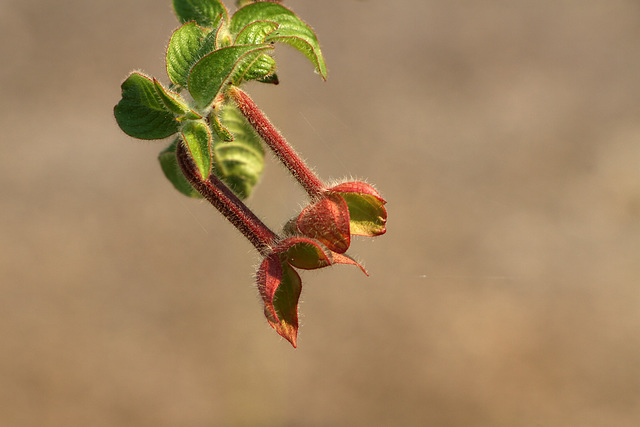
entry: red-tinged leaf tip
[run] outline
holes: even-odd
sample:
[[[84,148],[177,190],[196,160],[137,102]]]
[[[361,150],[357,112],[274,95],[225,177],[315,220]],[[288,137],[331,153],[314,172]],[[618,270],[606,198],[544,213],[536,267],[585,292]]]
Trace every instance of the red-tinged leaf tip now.
[[[343,254],[336,253],[332,253],[332,263],[335,264],[343,264],[354,265],[360,268],[363,273],[368,276],[370,276],[369,275],[363,266],[356,261],[352,258],[347,255]]]
[[[302,283],[299,274],[286,262],[282,262],[282,279],[273,297],[273,307],[277,315],[278,322],[270,323],[283,338],[287,339],[295,348],[297,345],[298,317],[298,303],[301,292]]]
[[[350,247],[350,225],[349,210],[345,199],[338,194],[330,193],[306,207],[298,217],[297,225],[300,232],[307,236],[318,240],[325,245],[331,250],[338,253],[344,253]]]
[[[289,324],[283,320],[278,322],[278,321],[271,318],[269,312],[265,306],[265,315],[271,327],[275,329],[277,333],[291,343],[294,348],[297,348],[297,333],[298,329],[297,318],[295,324]]]
[[[369,195],[374,197],[379,200],[383,204],[387,203],[376,190],[370,185],[361,181],[352,181],[339,184],[328,189],[328,191],[332,192],[345,193],[356,193]]]
[[[262,262],[257,274],[258,288],[263,299],[265,316],[270,324],[276,331],[280,335],[289,341],[293,346],[297,348],[298,315],[297,308],[301,290],[301,280],[298,274],[286,261],[282,262],[278,254],[273,253]]]

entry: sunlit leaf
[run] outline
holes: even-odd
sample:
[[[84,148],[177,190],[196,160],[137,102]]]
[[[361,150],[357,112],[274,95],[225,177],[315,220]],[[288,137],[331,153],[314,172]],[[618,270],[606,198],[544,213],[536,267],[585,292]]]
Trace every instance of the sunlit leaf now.
[[[354,193],[341,193],[342,196],[346,202],[348,207],[350,218],[350,232],[355,235],[370,236],[376,236],[386,233],[386,228],[387,214],[386,209],[378,199],[371,195]]]
[[[237,70],[242,64],[243,60],[252,60],[252,55],[245,59],[245,56],[274,48],[271,45],[263,44],[261,45],[255,45],[231,46],[219,49],[206,55],[201,59],[192,67],[188,80],[188,88],[191,95],[198,105],[203,108],[209,105],[221,92],[225,83],[229,81]]]
[[[327,78],[327,71],[317,38],[312,29],[293,12],[280,4],[272,2],[259,2],[246,5],[240,9],[231,17],[230,29],[231,35],[239,35],[248,26],[257,21],[266,21],[278,24],[278,28],[268,34],[265,38],[264,42],[279,42],[288,44],[300,51],[310,60],[323,79]]]
[[[384,206],[386,202],[372,186],[364,182],[358,181],[352,181],[339,184],[328,190],[340,194],[346,202],[349,210],[350,220],[350,232],[355,235],[370,236],[377,236],[386,233],[387,212]]]

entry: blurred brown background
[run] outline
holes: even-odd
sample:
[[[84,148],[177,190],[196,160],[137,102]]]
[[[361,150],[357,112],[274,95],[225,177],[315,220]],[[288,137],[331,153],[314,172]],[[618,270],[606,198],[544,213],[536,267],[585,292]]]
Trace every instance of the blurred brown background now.
[[[19,2],[0,1],[1,112],[0,207],[0,422],[1,426],[256,426],[275,427],[370,426],[638,426],[640,419],[640,3],[630,0],[533,1],[363,0],[285,2],[316,29],[329,67],[329,80],[323,83],[305,58],[285,46],[278,47],[281,86],[248,85],[247,90],[298,150],[327,178],[366,177],[388,199],[389,233],[375,240],[357,239],[350,252],[367,263],[371,278],[348,266],[303,273],[302,326],[296,351],[274,333],[265,322],[252,278],[258,258],[250,245],[207,204],[181,197],[163,177],[155,158],[165,143],[136,141],[121,133],[112,116],[122,80],[135,68],[166,80],[162,52],[176,23],[168,0],[113,0],[108,2],[23,0]],[[249,204],[276,230],[304,203],[303,194],[271,158],[262,182]]]

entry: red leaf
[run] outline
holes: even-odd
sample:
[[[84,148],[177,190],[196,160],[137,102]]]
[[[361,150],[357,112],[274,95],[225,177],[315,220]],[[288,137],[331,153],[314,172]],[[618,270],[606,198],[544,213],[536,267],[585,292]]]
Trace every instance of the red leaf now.
[[[286,339],[295,347],[297,346],[298,316],[297,308],[301,290],[301,280],[298,274],[286,261],[282,262],[276,253],[265,258],[258,271],[257,278],[259,291],[263,299],[265,315],[269,323],[280,335]]]

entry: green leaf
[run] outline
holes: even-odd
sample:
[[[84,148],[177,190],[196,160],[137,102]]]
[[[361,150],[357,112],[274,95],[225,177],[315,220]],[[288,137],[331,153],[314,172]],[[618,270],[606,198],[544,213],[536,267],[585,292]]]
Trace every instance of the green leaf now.
[[[217,137],[219,139],[225,142],[229,142],[233,141],[233,137],[229,130],[221,124],[218,116],[213,112],[209,117],[210,119],[209,124],[210,122],[210,127],[213,131]]]
[[[195,198],[202,198],[202,196],[195,190],[184,176],[177,162],[176,155],[176,148],[178,143],[180,143],[180,139],[176,138],[167,148],[159,154],[158,159],[165,176],[173,185],[178,191],[187,196]]]
[[[211,172],[211,143],[212,137],[209,129],[207,125],[204,121],[187,121],[182,129],[182,138],[203,179],[207,179]]]
[[[206,34],[205,30],[193,22],[189,22],[177,29],[173,34],[168,45],[166,57],[167,73],[171,81],[175,84],[183,87],[187,87],[187,82],[190,70],[193,65],[201,56],[202,41]]]
[[[264,150],[260,139],[233,104],[224,104],[220,118],[223,125],[233,134],[233,141],[225,142],[214,135],[212,151],[214,155],[213,173],[221,179],[242,199],[249,197],[253,189],[258,182],[264,167]]]
[[[176,15],[181,23],[185,23],[191,21],[195,21],[198,25],[212,29],[218,28],[219,23],[228,21],[228,13],[226,7],[218,0],[173,0],[173,5]]]
[[[260,54],[252,64],[244,78],[246,80],[259,79],[263,79],[269,76],[274,74],[276,70],[276,63],[274,59],[269,55],[265,54]]]
[[[248,81],[257,79],[268,80],[270,76],[274,75],[276,68],[276,62],[272,57],[266,54],[261,54],[256,56],[252,61],[244,64],[234,77],[234,84],[239,85],[242,80]],[[246,26],[237,36],[234,42],[235,45],[251,45],[264,43],[266,36],[278,28],[279,24],[267,21],[256,21]]]
[[[172,112],[177,116],[182,116],[186,114],[189,110],[188,106],[182,101],[180,96],[176,93],[171,92],[166,89],[160,84],[158,80],[154,78],[153,81],[156,92],[162,101],[166,108]]]
[[[179,123],[175,120],[175,116],[165,105],[163,101],[156,91],[153,81],[148,77],[138,73],[132,73],[122,84],[122,98],[113,110],[117,123],[124,132],[133,137],[141,139],[163,139],[179,131]]]
[[[167,90],[154,78],[153,80],[156,91],[166,107],[176,115],[176,120],[180,121],[189,120],[199,120],[203,117],[190,109],[179,94]]]
[[[257,21],[267,21],[279,24],[278,28],[266,35],[264,42],[280,42],[288,44],[300,51],[311,61],[323,79],[327,78],[327,70],[316,35],[308,25],[298,18],[296,14],[278,3],[268,2],[260,2],[247,5],[238,10],[231,18],[230,31],[232,35],[240,35],[246,27]]]
[[[188,90],[200,108],[206,108],[220,93],[225,83],[227,83],[242,64],[244,60],[252,60],[254,56],[249,54],[251,54],[274,48],[270,45],[261,44],[263,45],[231,46],[217,50],[205,56],[192,67],[188,80]]]

